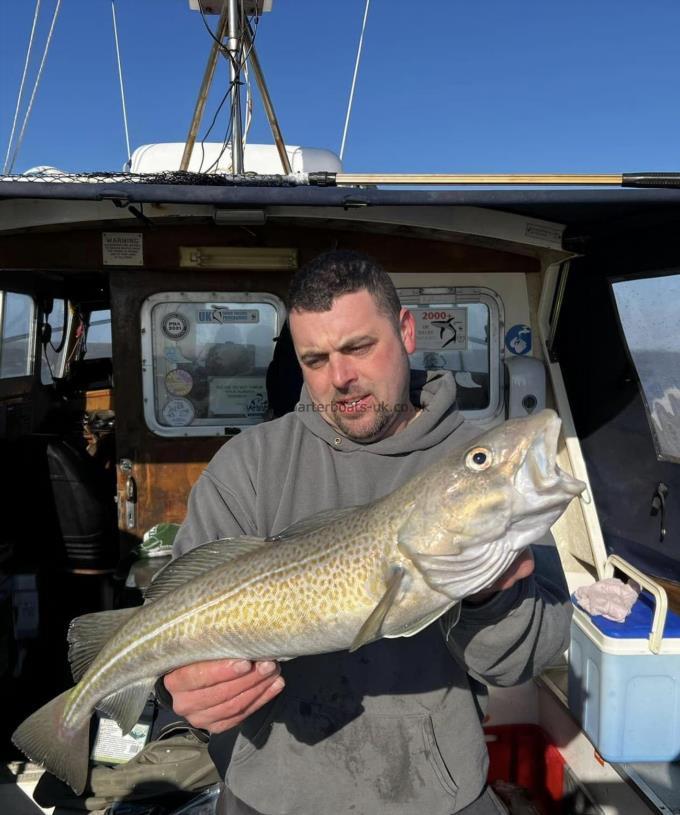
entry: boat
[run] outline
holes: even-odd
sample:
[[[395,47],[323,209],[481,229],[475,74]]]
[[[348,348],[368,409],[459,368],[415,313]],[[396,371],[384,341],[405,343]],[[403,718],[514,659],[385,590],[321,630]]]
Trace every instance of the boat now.
[[[72,616],[138,602],[161,558],[139,559],[140,546],[157,525],[181,523],[190,487],[217,448],[242,430],[293,408],[300,375],[290,354],[273,367],[277,339],[284,329],[286,284],[297,266],[329,247],[366,251],[385,266],[419,327],[414,367],[453,370],[465,419],[484,428],[550,405],[564,422],[559,464],[587,483],[587,489],[553,528],[551,552],[573,592],[614,572],[636,575],[673,606],[680,581],[680,563],[674,543],[680,533],[680,347],[676,325],[680,302],[680,253],[676,236],[680,205],[680,175],[673,173],[554,175],[361,174],[344,172],[341,159],[330,151],[285,143],[247,26],[235,2],[213,0],[202,9],[218,16],[215,39],[186,142],[140,146],[122,171],[71,174],[46,167],[0,178],[0,424],[7,474],[0,570],[1,642],[0,687],[6,700],[2,730],[8,781],[0,787],[3,811],[31,812],[21,790],[34,787],[40,772],[10,752],[8,734],[26,714],[70,683],[64,631]],[[594,812],[621,815],[670,812],[680,807],[678,766],[671,761],[610,761],[600,753],[570,704],[567,656],[542,676],[517,688],[491,688],[486,721],[493,779],[529,789],[539,812]],[[232,60],[232,139],[228,143],[196,144],[214,63],[223,49],[249,57],[272,127],[273,145],[242,145],[238,93],[239,59]],[[634,693],[660,695],[659,729],[678,716],[678,677],[644,685]],[[270,12],[270,0],[249,0],[245,16]],[[432,331],[433,324],[455,326],[454,332]]]

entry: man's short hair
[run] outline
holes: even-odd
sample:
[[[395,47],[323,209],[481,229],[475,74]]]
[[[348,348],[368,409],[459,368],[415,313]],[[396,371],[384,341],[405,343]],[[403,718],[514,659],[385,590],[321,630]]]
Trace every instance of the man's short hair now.
[[[292,278],[289,291],[289,310],[319,312],[328,311],[332,308],[333,300],[342,295],[365,290],[373,296],[380,311],[398,326],[401,306],[395,287],[386,271],[372,259],[362,253],[346,250],[337,250],[324,253],[301,267]]]

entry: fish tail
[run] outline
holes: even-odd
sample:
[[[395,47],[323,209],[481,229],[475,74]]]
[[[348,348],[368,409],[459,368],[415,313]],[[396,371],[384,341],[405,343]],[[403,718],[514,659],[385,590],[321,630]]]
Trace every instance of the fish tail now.
[[[79,728],[72,730],[63,727],[63,713],[72,689],[69,689],[53,699],[27,718],[12,735],[12,741],[29,759],[44,766],[49,772],[69,784],[77,795],[81,795],[86,786],[89,761],[89,732],[90,720],[88,716]]]

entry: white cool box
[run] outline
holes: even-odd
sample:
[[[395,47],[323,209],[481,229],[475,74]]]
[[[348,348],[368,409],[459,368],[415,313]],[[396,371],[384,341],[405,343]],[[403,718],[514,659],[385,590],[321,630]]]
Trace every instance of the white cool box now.
[[[626,572],[648,590],[641,593],[630,614],[622,624],[598,616],[591,616],[575,605],[571,631],[568,702],[570,710],[604,759],[618,763],[657,761],[672,761],[680,757],[680,617],[668,611],[666,592],[617,556],[610,556],[608,563]]]

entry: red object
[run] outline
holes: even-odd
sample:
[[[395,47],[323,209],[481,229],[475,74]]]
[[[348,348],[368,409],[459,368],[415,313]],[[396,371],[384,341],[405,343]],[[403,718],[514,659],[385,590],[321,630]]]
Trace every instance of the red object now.
[[[488,778],[489,783],[500,780],[516,784],[526,789],[532,802],[545,815],[556,815],[562,812],[562,806],[564,775],[564,760],[543,729],[533,724],[488,726],[484,728],[490,760]]]

